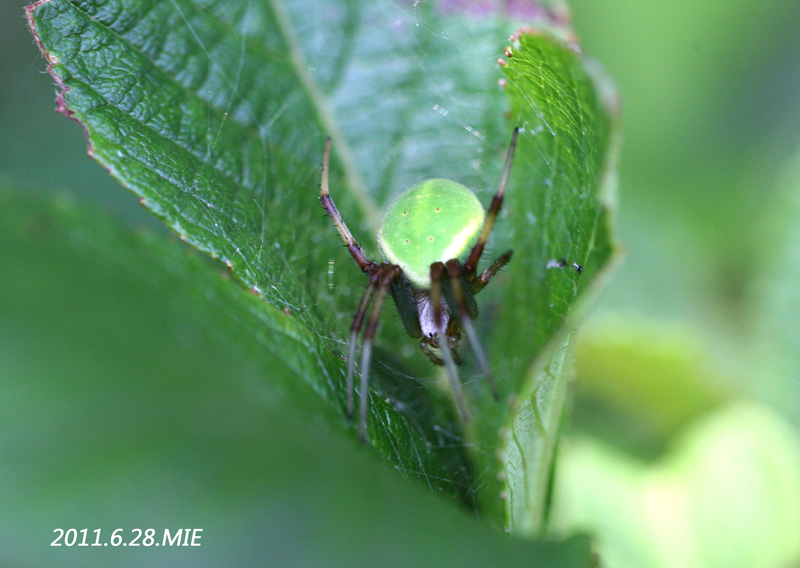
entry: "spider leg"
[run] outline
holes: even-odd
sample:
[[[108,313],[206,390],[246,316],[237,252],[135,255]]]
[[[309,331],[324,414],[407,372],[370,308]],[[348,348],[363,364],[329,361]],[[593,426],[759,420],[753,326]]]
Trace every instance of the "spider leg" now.
[[[365,316],[376,289],[376,281],[370,277],[367,287],[364,292],[352,323],[350,332],[349,345],[348,363],[346,383],[347,393],[347,413],[348,419],[352,420],[353,416],[354,374],[357,343],[358,335],[362,327]]]
[[[511,259],[513,251],[507,251],[507,252],[498,257],[491,265],[478,276],[473,279],[470,284],[473,294],[476,294],[482,290],[490,281]]]
[[[509,147],[505,164],[498,187],[498,189],[493,198],[485,219],[481,232],[476,243],[472,249],[468,258],[464,265],[464,271],[468,278],[473,277],[476,272],[478,263],[485,247],[497,216],[501,208],[506,187],[508,182],[514,155],[519,128],[517,127],[513,132]]]
[[[499,396],[488,359],[481,345],[473,324],[471,311],[468,304],[467,293],[464,285],[466,282],[463,275],[459,261],[451,258],[446,264],[446,268],[452,293],[458,310],[460,323],[470,342],[471,346],[488,382],[495,400],[499,400]]]
[[[445,270],[443,263],[435,262],[430,266],[431,289],[431,302],[439,347],[446,368],[456,404],[460,417],[465,424],[469,422],[470,418],[469,410],[463,393],[454,358],[449,345],[449,339],[446,333],[442,310],[443,299],[442,286]]]
[[[369,372],[372,349],[372,343],[378,326],[380,313],[384,302],[387,291],[392,282],[400,273],[400,267],[389,264],[380,264],[371,276],[369,285],[374,287],[374,297],[364,333],[362,349],[361,372],[361,378],[359,390],[359,436],[362,442],[366,442],[368,388]],[[366,311],[366,305],[363,310]]]
[[[336,228],[345,242],[351,255],[364,273],[371,274],[378,265],[366,257],[361,248],[357,243],[349,230],[330,195],[328,182],[329,176],[329,164],[331,145],[331,138],[327,137],[323,158],[322,173],[320,195],[320,201],[323,207],[327,212]]]

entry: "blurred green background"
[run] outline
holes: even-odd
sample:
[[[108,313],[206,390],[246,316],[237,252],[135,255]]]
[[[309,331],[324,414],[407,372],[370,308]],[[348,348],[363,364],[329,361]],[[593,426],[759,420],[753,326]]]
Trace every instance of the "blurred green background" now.
[[[674,2],[574,0],[571,6],[584,51],[598,59],[616,83],[623,99],[624,141],[619,173],[619,233],[628,257],[585,324],[578,350],[578,396],[571,413],[572,423],[557,475],[553,526],[568,531],[580,526],[597,534],[601,554],[610,566],[800,566],[800,174],[800,2]],[[67,194],[111,212],[132,227],[166,231],[87,156],[82,128],[54,112],[55,88],[23,19],[22,0],[3,0],[0,9],[0,184],[35,194]],[[10,341],[4,340],[0,370],[11,365]],[[0,447],[12,448],[12,441],[4,438]]]

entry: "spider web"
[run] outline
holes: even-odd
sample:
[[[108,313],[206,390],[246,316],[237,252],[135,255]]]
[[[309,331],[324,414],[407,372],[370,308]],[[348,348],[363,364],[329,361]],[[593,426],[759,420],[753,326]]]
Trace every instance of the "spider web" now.
[[[258,211],[257,247],[252,236],[236,232],[230,241],[251,243],[249,250],[239,245],[234,248],[244,281],[251,280],[267,300],[299,316],[330,351],[344,352],[347,327],[366,281],[339,243],[337,233],[326,223],[313,222],[312,251],[303,251],[310,268],[303,267],[296,247],[298,228],[268,213],[289,199],[303,201],[301,208],[317,214],[315,163],[283,184],[274,153],[274,144],[283,143],[275,133],[293,133],[295,163],[301,154],[318,156],[326,131],[333,135],[342,170],[332,179],[332,194],[360,244],[376,259],[374,235],[381,211],[393,196],[420,180],[435,176],[452,178],[474,188],[485,202],[495,190],[509,128],[499,109],[503,104],[494,60],[504,44],[488,44],[475,38],[505,38],[511,24],[499,18],[442,17],[442,13],[428,4],[399,2],[329,3],[311,11],[306,2],[272,3],[267,11],[251,0],[226,8],[226,16],[242,32],[234,68],[216,54],[178,0],[170,2],[219,81],[225,95],[208,93],[224,111],[221,120],[207,128],[203,168],[211,168],[222,141],[240,123],[257,132],[253,148],[265,165],[260,176],[249,181],[254,191],[252,202]],[[463,471],[465,442],[449,411],[448,392],[436,386],[442,377],[404,333],[390,301],[385,310],[373,361],[373,402],[384,400],[405,417],[409,447],[396,447],[394,433],[387,436],[390,457],[400,471],[423,480],[432,490],[451,481],[440,478],[451,467]],[[247,72],[252,34],[261,32],[256,22],[271,17],[277,21],[302,91],[263,94],[265,104],[248,97],[254,90]],[[486,473],[456,471],[468,501]],[[445,462],[445,471],[431,471],[422,456],[442,450],[456,450]],[[466,387],[484,380],[468,364],[463,370]],[[219,10],[221,4],[205,2],[205,10]],[[369,420],[381,419],[380,413],[373,412]]]
[[[89,133],[94,155],[188,242],[224,261],[242,282],[263,297],[266,307],[286,313],[286,328],[272,332],[294,334],[314,364],[304,365],[296,353],[275,353],[294,367],[313,394],[330,403],[339,421],[344,409],[345,338],[366,282],[318,204],[319,166],[325,135],[333,137],[331,193],[356,239],[373,258],[380,212],[398,192],[428,177],[447,177],[473,188],[485,204],[495,191],[511,129],[496,60],[515,25],[480,3],[345,2],[181,0],[151,3],[133,18],[121,17],[112,5],[73,1],[64,10],[70,31],[78,20],[93,29],[79,38],[90,45],[65,44],[81,57],[92,56],[98,44],[121,46],[117,61],[94,74],[79,66],[70,67],[71,94],[94,88],[108,104],[97,105],[92,97],[75,115],[87,124],[100,119],[101,128]],[[507,194],[514,206],[503,211],[483,262],[513,246],[517,251],[508,279],[516,282],[512,294],[500,294],[494,284],[481,294],[479,328],[497,376],[526,377],[531,359],[563,319],[577,287],[568,278],[548,279],[547,263],[556,255],[577,259],[578,247],[563,227],[571,222],[561,214],[548,215],[554,199],[587,194],[580,166],[584,157],[580,134],[562,143],[548,121],[564,117],[581,126],[584,112],[558,102],[521,125],[538,150],[516,166],[517,177],[536,179],[534,190]],[[469,503],[489,484],[496,486],[496,428],[506,407],[494,403],[478,407],[492,415],[487,447],[461,437],[439,369],[432,366],[406,335],[394,309],[387,304],[376,344],[369,419],[375,445],[399,471]],[[480,406],[486,388],[468,356],[461,373],[468,397]],[[142,74],[121,75],[118,70],[130,61]],[[578,234],[584,256],[594,235]],[[514,311],[521,306],[535,311],[522,319]],[[582,214],[593,220],[597,211],[585,207]],[[548,229],[564,239],[555,246]],[[146,151],[131,143],[131,132]],[[529,111],[539,102],[523,101]],[[566,166],[579,176],[564,175]],[[535,136],[549,132],[540,144]],[[556,293],[542,287],[547,280]],[[547,383],[535,391],[548,393]]]

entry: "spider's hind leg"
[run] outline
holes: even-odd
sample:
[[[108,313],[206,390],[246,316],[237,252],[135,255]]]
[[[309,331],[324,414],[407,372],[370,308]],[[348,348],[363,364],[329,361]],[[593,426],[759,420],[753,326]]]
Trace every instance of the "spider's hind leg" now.
[[[400,267],[390,264],[380,264],[370,275],[369,284],[363,295],[351,327],[347,379],[347,405],[348,418],[352,419],[353,410],[354,372],[357,337],[368,311],[369,313],[364,331],[361,358],[361,375],[359,389],[359,436],[366,444],[367,413],[369,374],[373,340],[378,326],[380,313],[384,302],[387,291],[394,280],[401,272]]]
[[[478,336],[472,321],[477,315],[477,305],[472,292],[460,265],[458,259],[451,259],[446,264],[448,279],[445,291],[449,288],[450,294],[445,294],[448,304],[452,304],[451,309],[459,315],[459,322],[467,337],[489,385],[495,400],[499,400],[499,394],[491,370],[488,358],[480,343]],[[452,297],[447,299],[448,295]]]
[[[351,326],[350,333],[348,351],[348,364],[346,380],[347,404],[347,415],[349,420],[353,419],[354,379],[354,374],[358,335],[362,328],[363,322],[370,304],[376,291],[376,283],[374,279],[370,278],[367,287],[362,296]]]
[[[431,286],[430,290],[431,304],[439,349],[446,368],[453,394],[460,417],[466,425],[471,420],[469,411],[459,378],[454,355],[449,344],[449,340],[443,315],[443,282],[446,276],[444,263],[434,262],[430,268]]]

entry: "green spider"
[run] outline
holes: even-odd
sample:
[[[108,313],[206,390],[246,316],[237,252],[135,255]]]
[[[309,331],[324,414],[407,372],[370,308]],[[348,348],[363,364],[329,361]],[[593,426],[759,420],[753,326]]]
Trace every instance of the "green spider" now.
[[[354,239],[330,196],[328,184],[331,141],[327,139],[323,159],[320,200],[357,264],[368,277],[368,284],[354,317],[350,332],[347,377],[347,411],[349,420],[353,418],[354,375],[357,339],[367,317],[362,346],[359,417],[359,436],[366,442],[368,380],[373,341],[386,292],[390,292],[408,334],[413,338],[419,338],[422,351],[436,364],[446,367],[459,416],[465,424],[470,420],[468,407],[462,391],[456,366],[461,361],[456,351],[464,331],[497,401],[499,396],[486,355],[482,348],[472,321],[479,315],[475,296],[511,258],[512,250],[502,254],[482,273],[477,274],[477,266],[501,207],[513,160],[518,128],[514,129],[498,188],[486,213],[474,193],[461,184],[446,179],[430,179],[413,186],[390,205],[382,221],[378,235],[378,246],[386,262],[378,263],[369,260]]]

